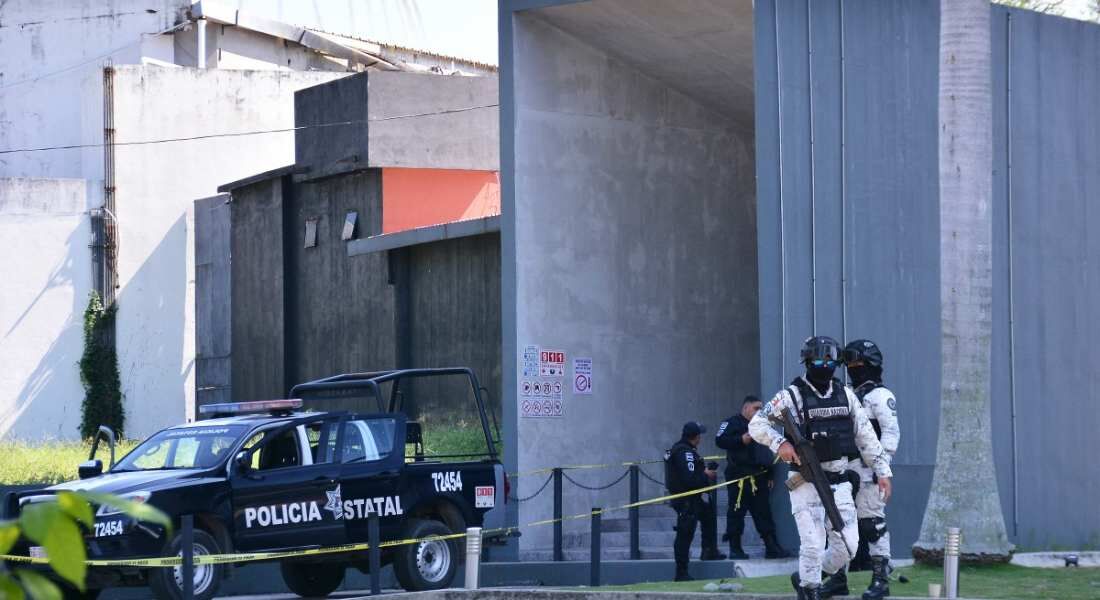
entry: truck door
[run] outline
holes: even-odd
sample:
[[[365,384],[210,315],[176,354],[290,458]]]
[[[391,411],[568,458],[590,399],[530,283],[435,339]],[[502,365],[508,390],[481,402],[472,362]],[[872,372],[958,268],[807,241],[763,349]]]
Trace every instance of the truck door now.
[[[299,421],[260,432],[247,442],[237,457],[248,462],[248,468],[243,468],[236,459],[231,466],[233,516],[237,547],[243,550],[259,550],[308,546],[327,546],[343,544],[346,539],[340,504],[340,466],[337,455],[339,424],[346,416],[328,416],[312,421]]]
[[[402,496],[401,476],[405,458],[406,420],[402,414],[381,414],[377,415],[354,415],[343,424],[342,439],[342,462],[340,472],[345,525],[349,542],[364,542],[368,540],[368,518],[373,514],[378,514],[382,539],[394,539],[400,535],[410,499]]]

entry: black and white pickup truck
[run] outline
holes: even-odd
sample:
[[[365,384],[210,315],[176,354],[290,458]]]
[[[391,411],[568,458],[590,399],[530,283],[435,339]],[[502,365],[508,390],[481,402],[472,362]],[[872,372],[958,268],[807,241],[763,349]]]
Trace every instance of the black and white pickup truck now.
[[[182,515],[194,515],[194,555],[305,549],[368,542],[368,517],[378,515],[382,541],[458,533],[485,524],[489,512],[503,512],[507,485],[475,374],[467,368],[420,369],[341,375],[296,386],[290,395],[309,398],[357,395],[377,400],[377,412],[302,412],[303,399],[208,405],[201,409],[214,417],[158,431],[103,473],[101,461],[92,460],[79,466],[80,479],[38,491],[13,494],[1,511],[14,518],[27,503],[50,501],[59,490],[87,490],[110,493],[157,507],[177,522]],[[485,453],[435,458],[424,455],[421,426],[401,413],[402,382],[441,376],[468,377],[485,435]],[[104,506],[97,509],[94,528],[85,532],[88,556],[93,559],[122,559],[180,555],[180,527],[170,537],[161,528],[137,522]],[[382,564],[392,564],[398,582],[409,591],[448,587],[463,556],[459,539],[426,541],[383,549]],[[369,572],[367,551],[285,558],[280,563],[283,580],[293,592],[303,596],[327,596],[339,587],[349,566]],[[148,584],[158,599],[182,596],[182,568],[97,567],[89,570],[87,599],[106,587]],[[219,564],[194,566],[194,598],[213,598],[230,567]],[[21,541],[12,553],[33,556],[42,551]]]

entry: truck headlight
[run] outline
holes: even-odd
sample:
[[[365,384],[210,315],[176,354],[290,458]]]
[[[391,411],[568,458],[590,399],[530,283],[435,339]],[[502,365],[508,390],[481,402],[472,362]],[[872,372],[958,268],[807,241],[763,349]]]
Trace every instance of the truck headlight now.
[[[137,503],[146,503],[152,492],[144,491],[139,491],[119,495],[118,497],[122,499]],[[120,514],[123,512],[112,505],[103,504],[97,509],[96,516],[100,517]]]

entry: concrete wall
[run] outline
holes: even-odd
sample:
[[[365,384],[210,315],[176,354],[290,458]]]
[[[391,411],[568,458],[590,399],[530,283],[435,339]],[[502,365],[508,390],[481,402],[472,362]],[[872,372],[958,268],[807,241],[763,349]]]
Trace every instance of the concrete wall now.
[[[499,235],[488,234],[349,257],[340,235],[347,211],[358,211],[358,238],[381,232],[380,170],[372,169],[304,183],[293,183],[290,175],[265,179],[233,190],[230,217],[232,260],[232,397],[241,400],[278,397],[296,383],[340,373],[418,366],[439,367],[460,365],[474,367],[499,414],[500,382]],[[471,419],[470,405],[454,406],[455,382],[447,380],[440,385],[424,385],[407,390],[406,409],[415,416],[427,414],[433,419]],[[317,246],[304,248],[305,222],[317,219]]]
[[[395,167],[486,170],[497,170],[499,163],[499,134],[497,83],[496,77],[442,77],[425,74],[389,72],[370,72],[304,91],[295,98],[295,124],[299,126],[351,121],[351,125],[336,127],[318,127],[299,131],[295,164],[319,175],[370,167]]]
[[[868,337],[880,343],[886,356],[886,381],[897,392],[903,440],[895,461],[896,488],[889,515],[895,554],[907,554],[918,533],[934,465],[939,413],[939,234],[937,172],[938,2],[920,1],[822,3],[757,1],[757,136],[761,293],[761,358],[765,387],[774,388],[797,372],[797,344],[812,331],[847,338]],[[1100,424],[1089,390],[1097,380],[1091,348],[1099,332],[1088,312],[1096,293],[1098,248],[1090,232],[1098,226],[1095,205],[1100,144],[1094,110],[1100,98],[1095,62],[1100,59],[1100,26],[993,6],[994,175],[994,304],[992,410],[995,461],[1005,519],[1014,542],[1026,548],[1095,547],[1100,523],[1090,503],[1100,483],[1087,458],[1096,453],[1093,432]]]
[[[938,23],[935,2],[843,3],[830,3],[765,1],[756,3],[757,172],[758,176],[761,295],[761,360],[763,385],[770,394],[799,373],[798,350],[803,339],[815,333],[843,339],[870,338],[880,344],[886,357],[885,379],[898,396],[903,440],[895,460],[897,487],[889,514],[895,552],[906,554],[917,535],[934,464],[939,407],[939,308],[937,146],[936,134]],[[796,542],[791,520],[779,521],[787,539]],[[807,46],[807,18],[812,26],[813,48]],[[782,512],[790,512],[784,495]]]
[[[163,144],[119,145],[116,149],[116,201],[119,224],[119,281],[117,335],[120,370],[130,435],[141,436],[184,419],[186,407],[194,401],[194,308],[193,199],[214,195],[218,184],[286,164],[293,159],[293,133],[281,133],[204,139]],[[343,74],[266,71],[231,71],[145,66],[118,66],[114,77],[116,141],[120,143],[159,139],[286,128],[293,124],[293,91],[330,80]]]
[[[82,117],[84,103],[91,101],[102,112],[102,97],[97,93],[89,97],[78,93],[86,76],[96,78],[108,56],[116,63],[139,63],[143,54],[143,35],[163,31],[180,22],[190,0],[119,0],[107,3],[90,0],[49,0],[40,2],[8,2],[0,6],[0,148],[40,147],[102,141],[102,124],[90,129],[91,138],[83,138]],[[8,154],[0,157],[0,176],[86,178],[82,165],[87,153],[71,149],[45,152]],[[89,156],[94,164],[97,152]]]
[[[230,328],[232,288],[231,265],[231,210],[229,194],[219,195],[196,201],[194,210],[195,222],[195,404],[188,407],[188,418],[194,418],[194,407],[206,404],[231,401],[232,374],[230,361],[232,332]]]
[[[504,350],[505,428],[514,427],[518,445],[515,468],[521,471],[555,465],[658,458],[678,438],[680,425],[689,418],[713,424],[732,413],[742,394],[759,391],[755,212],[752,141],[724,118],[641,72],[539,20],[536,11],[526,11],[502,25],[503,62],[502,107],[502,219],[504,251]],[[528,343],[594,359],[595,393],[590,396],[573,395],[566,385],[563,418],[519,418],[520,354]],[[549,501],[518,505],[520,523],[550,516]],[[549,546],[550,527],[525,531],[519,543],[523,549]],[[597,497],[572,491],[566,501],[566,513],[591,507]],[[520,479],[516,495],[532,494],[540,482]],[[659,494],[659,487],[646,483],[642,495]],[[715,451],[708,438],[704,451]]]
[[[1097,206],[1100,183],[1100,123],[1095,114],[1100,102],[1100,25],[995,7],[993,17],[994,77],[994,221],[993,440],[1002,503],[1012,540],[1023,548],[1100,548],[1100,514],[1093,508],[1100,493],[1100,473],[1089,458],[1100,452],[1100,442],[1094,434],[1100,427],[1095,391],[1100,382],[1093,351],[1100,332],[1093,308],[1100,293],[1100,244],[1095,233],[1100,224]]]
[[[0,179],[0,239],[5,240],[0,256],[4,266],[4,285],[0,287],[0,364],[5,365],[0,371],[0,439],[74,438],[78,435],[81,403],[84,395],[77,364],[83,351],[82,317],[92,285],[89,267],[91,235],[86,210],[85,183],[81,180]]]

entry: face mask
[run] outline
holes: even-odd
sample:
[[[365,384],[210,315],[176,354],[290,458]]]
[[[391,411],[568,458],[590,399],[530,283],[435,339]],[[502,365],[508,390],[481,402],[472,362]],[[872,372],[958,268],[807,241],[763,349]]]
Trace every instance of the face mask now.
[[[835,364],[814,365],[812,363],[807,366],[807,377],[811,382],[820,383],[826,383],[832,379],[836,368]]]
[[[851,379],[854,386],[858,386],[866,382],[870,377],[869,369],[864,364],[859,366],[852,366],[847,368],[848,375]]]

